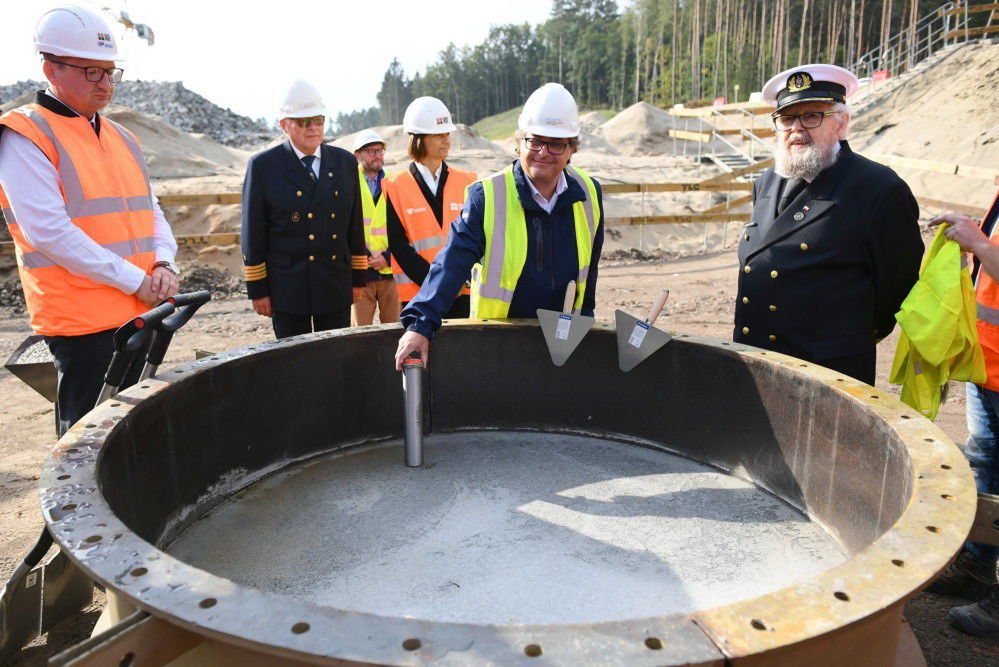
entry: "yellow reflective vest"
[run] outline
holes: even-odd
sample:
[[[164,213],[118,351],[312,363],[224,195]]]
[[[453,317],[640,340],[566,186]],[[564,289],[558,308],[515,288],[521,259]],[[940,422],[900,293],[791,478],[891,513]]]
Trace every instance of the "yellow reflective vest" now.
[[[472,318],[504,318],[508,316],[514,293],[527,257],[528,236],[526,218],[515,183],[513,164],[501,171],[483,179],[485,252],[480,264],[473,269],[470,314]],[[574,309],[581,309],[589,271],[593,244],[600,215],[595,184],[589,176],[576,167],[566,167],[567,175],[577,181],[586,195],[586,200],[572,204],[579,270],[578,270]]]
[[[372,255],[388,250],[389,246],[387,233],[386,210],[386,198],[383,192],[376,204],[367,185],[363,166],[358,165],[365,243],[368,250]],[[378,270],[380,274],[392,275],[391,265]]]
[[[976,306],[974,287],[959,244],[944,237],[945,225],[940,227],[922,263],[919,279],[903,302],[896,318],[901,330],[890,378],[891,383],[902,385],[901,400],[932,420],[936,418],[948,381],[970,381],[981,385],[986,379],[985,361],[978,339]]]

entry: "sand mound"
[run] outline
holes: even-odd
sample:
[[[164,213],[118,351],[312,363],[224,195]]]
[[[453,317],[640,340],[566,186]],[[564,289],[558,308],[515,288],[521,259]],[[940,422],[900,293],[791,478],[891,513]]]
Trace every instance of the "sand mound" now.
[[[203,177],[230,171],[242,171],[245,167],[249,152],[224,146],[202,135],[190,134],[178,129],[157,117],[141,113],[124,107],[111,106],[105,114],[131,131],[138,137],[148,162],[151,179]]]
[[[480,151],[500,155],[508,154],[504,148],[481,136],[471,127],[458,123],[456,132],[451,133],[452,145],[452,153],[464,153],[470,151]],[[409,138],[400,124],[391,126],[381,126],[373,128],[386,142],[386,151],[392,159],[399,155],[405,156]],[[350,151],[353,146],[353,142],[356,132],[337,138],[332,144]]]
[[[595,134],[622,153],[632,155],[653,155],[671,152],[673,141],[668,134],[668,130],[677,127],[677,120],[666,112],[646,102],[639,102],[629,107],[596,128]]]
[[[996,104],[996,81],[999,76],[999,43],[973,43],[958,49],[938,63],[911,79],[896,91],[864,109],[854,120],[851,132],[851,143],[855,150],[989,168],[999,167],[999,108]],[[930,197],[987,206],[996,189],[986,180],[968,179],[925,171],[899,170],[917,193]]]
[[[608,121],[606,118],[601,112],[595,111],[591,111],[580,115],[580,123],[583,130],[587,132],[595,132],[598,127]]]

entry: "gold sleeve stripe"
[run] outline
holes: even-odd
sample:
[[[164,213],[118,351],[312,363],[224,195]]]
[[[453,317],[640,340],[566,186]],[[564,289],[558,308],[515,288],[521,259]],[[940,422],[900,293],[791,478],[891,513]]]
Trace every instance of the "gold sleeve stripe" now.
[[[367,256],[352,256],[351,265],[353,269],[368,269],[368,261]]]
[[[259,270],[250,270],[244,267],[244,279],[247,281],[254,281],[263,279],[267,277],[266,267]]]
[[[249,265],[243,266],[244,270],[250,270],[265,269],[266,267],[266,262],[255,265]]]

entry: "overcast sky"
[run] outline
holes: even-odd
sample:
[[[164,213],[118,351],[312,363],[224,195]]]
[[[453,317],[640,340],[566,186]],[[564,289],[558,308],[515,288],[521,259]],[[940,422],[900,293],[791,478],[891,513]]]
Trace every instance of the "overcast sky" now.
[[[247,116],[274,118],[287,85],[296,78],[311,80],[320,90],[331,114],[374,105],[382,77],[393,56],[400,60],[408,75],[425,68],[449,42],[471,46],[485,39],[490,26],[508,23],[540,23],[547,18],[551,3],[547,0],[502,0],[498,2],[474,0],[370,0],[358,2],[310,0],[262,3],[228,0],[107,0],[95,4],[129,12],[132,21],[149,25],[155,33],[155,45],[150,47],[130,35],[122,35],[122,25],[113,24],[126,60],[123,64],[126,79],[177,80],[220,105]],[[62,3],[45,0],[3,0],[3,17],[0,23],[0,85],[27,79],[42,79],[40,64],[32,44],[35,24],[45,9]]]

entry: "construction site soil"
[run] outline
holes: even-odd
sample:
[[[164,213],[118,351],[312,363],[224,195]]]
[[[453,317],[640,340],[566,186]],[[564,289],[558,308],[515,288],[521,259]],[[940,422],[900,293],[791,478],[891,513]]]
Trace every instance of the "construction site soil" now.
[[[674,331],[731,339],[738,262],[733,248],[742,222],[724,224],[679,224],[608,228],[597,294],[597,320],[611,323],[616,308],[640,313],[663,286],[673,290],[663,325]],[[958,49],[896,92],[858,109],[851,142],[855,150],[994,168],[999,164],[999,120],[995,84],[999,69],[999,44],[980,44]],[[0,375],[0,518],[0,575],[7,576],[34,541],[42,525],[37,494],[38,473],[53,442],[53,407],[5,370]],[[589,114],[581,152],[572,160],[603,183],[700,181],[720,173],[718,167],[695,159],[698,149],[667,137],[667,129],[684,125],[654,106],[639,102],[605,123],[599,114]],[[174,107],[155,115],[118,105],[107,114],[133,130],[142,141],[157,194],[238,192],[249,149],[274,139],[270,134],[250,144],[200,129],[200,135],[167,120],[178,113]],[[240,278],[241,254],[237,244],[182,248],[183,289],[211,288],[216,296],[176,338],[164,365],[192,360],[195,350],[220,351],[272,339],[270,321],[254,314],[245,298]],[[930,665],[993,665],[999,663],[999,643],[966,636],[946,626],[946,610],[963,601],[921,594],[908,603],[906,613]],[[605,215],[617,217],[695,212],[747,193],[679,193],[606,195]],[[900,172],[918,195],[985,207],[995,194],[995,184],[987,181],[903,168]],[[0,256],[0,355],[4,360],[30,332],[11,256]],[[463,125],[456,134],[450,164],[485,175],[514,160],[510,141],[491,142]],[[13,659],[11,665],[36,665],[88,635],[103,601],[99,593],[88,611],[62,623]],[[239,231],[239,206],[167,207],[166,214],[177,235]],[[955,383],[937,421],[956,443],[966,439],[964,387]],[[398,126],[379,128],[388,141],[388,170],[405,167],[404,136]],[[879,344],[877,387],[898,395],[898,389],[886,382],[898,332]],[[923,224],[940,211],[923,209]],[[350,136],[335,141],[349,148]]]

